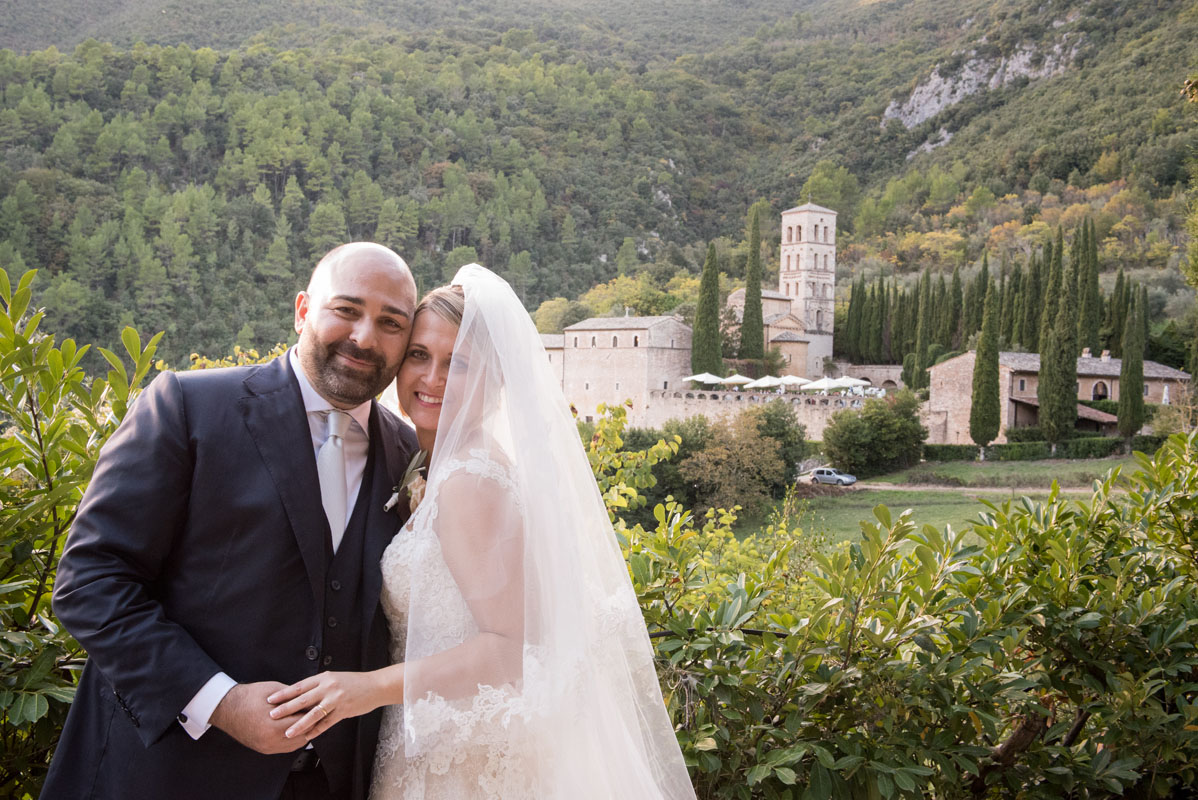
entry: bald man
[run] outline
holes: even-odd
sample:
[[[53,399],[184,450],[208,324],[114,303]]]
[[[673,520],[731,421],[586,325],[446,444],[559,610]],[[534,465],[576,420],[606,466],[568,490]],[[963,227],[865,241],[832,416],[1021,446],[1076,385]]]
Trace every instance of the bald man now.
[[[378,732],[378,715],[340,723],[310,743],[283,736],[292,719],[270,720],[267,697],[276,689],[323,670],[369,670],[389,664],[387,628],[378,608],[381,553],[406,516],[383,508],[418,445],[410,428],[373,400],[395,374],[406,350],[416,298],[415,284],[405,263],[392,251],[376,244],[352,242],[325,255],[294,302],[298,346],[267,365],[159,375],[139,398],[102,451],[58,568],[53,610],[90,655],[41,796],[117,800],[274,800],[278,798],[364,798]]]

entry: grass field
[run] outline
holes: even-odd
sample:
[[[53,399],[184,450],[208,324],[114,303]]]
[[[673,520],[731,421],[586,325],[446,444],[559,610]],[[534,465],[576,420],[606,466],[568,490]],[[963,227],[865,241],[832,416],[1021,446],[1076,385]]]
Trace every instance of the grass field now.
[[[894,518],[909,507],[913,510],[913,521],[918,525],[930,524],[940,529],[949,524],[958,530],[977,520],[980,513],[987,508],[980,502],[983,498],[999,506],[1003,501],[1017,499],[1022,496],[1008,491],[940,491],[861,489],[837,495],[809,498],[802,524],[803,529],[825,533],[829,546],[860,535],[860,520],[876,521],[872,510],[879,504],[888,506]],[[1047,492],[1026,495],[1035,501],[1047,498]]]
[[[1136,464],[1132,457],[1086,460],[1052,460],[1029,462],[951,462],[925,463],[909,469],[869,479],[870,488],[858,487],[806,498],[801,525],[805,530],[825,533],[829,546],[859,536],[861,520],[874,521],[873,510],[879,504],[888,506],[895,517],[906,508],[911,508],[916,525],[930,524],[941,529],[948,523],[959,529],[977,520],[980,513],[986,510],[982,500],[996,504],[1026,496],[1034,500],[1045,500],[1054,479],[1065,490],[1084,495],[1094,480],[1103,478],[1112,468],[1121,467],[1124,473],[1134,471]],[[743,536],[759,529],[765,521],[765,515],[758,517],[745,517],[738,521],[737,529]]]
[[[1055,478],[1062,488],[1070,487],[1088,488],[1094,480],[1102,478],[1112,469],[1118,466],[1126,473],[1135,469],[1136,463],[1134,457],[1122,456],[1108,459],[1023,461],[1015,462],[926,462],[905,470],[869,479],[869,483],[909,484],[989,488],[1022,488],[1043,486],[1046,491]]]

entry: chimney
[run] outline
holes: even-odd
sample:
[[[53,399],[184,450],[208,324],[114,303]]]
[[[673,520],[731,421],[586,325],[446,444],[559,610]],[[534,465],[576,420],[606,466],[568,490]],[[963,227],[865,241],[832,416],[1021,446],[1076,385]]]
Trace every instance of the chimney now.
[[[1110,350],[1103,350],[1101,354],[1101,361],[1110,361]]]
[[[1091,351],[1089,347],[1084,347],[1081,353],[1081,358],[1091,358]]]

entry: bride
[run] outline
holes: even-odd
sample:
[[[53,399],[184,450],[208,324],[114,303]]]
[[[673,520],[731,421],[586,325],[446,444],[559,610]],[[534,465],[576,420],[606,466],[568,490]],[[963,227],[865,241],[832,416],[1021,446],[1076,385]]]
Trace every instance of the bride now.
[[[658,685],[649,641],[627,571],[571,416],[529,316],[506,282],[476,264],[460,269],[451,286],[434,290],[417,306],[409,348],[397,379],[398,396],[429,456],[427,487],[382,558],[383,607],[391,628],[393,665],[369,673],[321,673],[270,697],[276,718],[308,709],[287,735],[314,738],[341,720],[385,707],[371,790],[372,800],[498,798],[695,798]]]

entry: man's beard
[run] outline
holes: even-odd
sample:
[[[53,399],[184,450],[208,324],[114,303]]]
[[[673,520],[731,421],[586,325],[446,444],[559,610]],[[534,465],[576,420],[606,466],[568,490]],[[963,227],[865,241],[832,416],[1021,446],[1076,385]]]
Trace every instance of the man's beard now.
[[[394,370],[388,372],[385,360],[377,351],[363,349],[346,340],[326,347],[317,341],[304,342],[300,353],[310,380],[321,395],[328,399],[356,406],[377,396],[391,380]],[[375,370],[363,372],[342,364],[336,358],[338,352],[348,357],[375,365]]]

